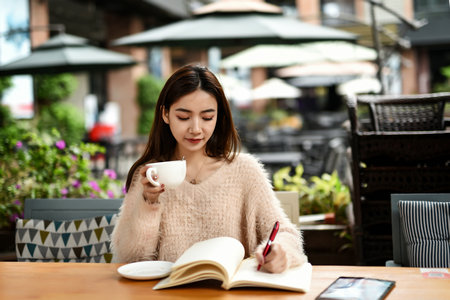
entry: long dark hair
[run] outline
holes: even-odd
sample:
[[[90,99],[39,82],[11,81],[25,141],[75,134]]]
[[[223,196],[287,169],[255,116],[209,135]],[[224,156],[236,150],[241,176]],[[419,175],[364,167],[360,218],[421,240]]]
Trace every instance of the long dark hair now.
[[[225,95],[222,87],[215,75],[204,66],[194,65],[187,65],[177,70],[166,82],[159,96],[155,111],[155,116],[144,153],[133,165],[129,170],[126,185],[127,192],[130,186],[135,172],[138,167],[151,161],[164,161],[169,160],[173,157],[177,143],[171,132],[169,125],[165,123],[162,117],[163,108],[168,112],[172,104],[182,97],[195,91],[200,89],[210,94],[216,99],[218,107],[217,123],[214,131],[206,146],[206,155],[213,157],[219,157],[231,162],[240,149],[240,141],[239,136],[234,126],[230,107]]]

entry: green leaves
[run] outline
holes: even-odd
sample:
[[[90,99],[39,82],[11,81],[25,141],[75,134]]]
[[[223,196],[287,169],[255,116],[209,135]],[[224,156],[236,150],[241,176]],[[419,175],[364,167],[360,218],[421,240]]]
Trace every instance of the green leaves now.
[[[87,144],[83,143],[68,145],[61,138],[59,132],[55,129],[45,134],[40,134],[31,130],[22,130],[12,131],[0,129],[0,138],[3,142],[0,148],[0,195],[0,228],[8,226],[13,222],[15,217],[19,217],[23,210],[24,198],[113,198],[123,196],[121,182],[117,180],[114,171],[110,170],[100,178],[96,178],[92,175],[90,158],[96,154],[105,152],[105,148],[95,144]],[[94,189],[91,183],[98,181],[99,190]]]
[[[273,174],[273,185],[276,190],[296,191],[299,193],[300,215],[327,213],[334,213],[337,223],[347,223],[346,208],[351,201],[349,188],[342,183],[339,178],[336,171],[331,174],[323,173],[321,177],[315,176],[311,177],[308,181],[302,177],[304,171],[303,167],[300,163],[295,169],[293,174],[291,167],[284,167]]]

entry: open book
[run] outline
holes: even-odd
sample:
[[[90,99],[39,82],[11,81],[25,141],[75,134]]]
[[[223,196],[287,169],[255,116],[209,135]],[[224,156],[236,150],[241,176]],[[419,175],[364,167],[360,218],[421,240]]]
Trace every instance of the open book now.
[[[299,267],[289,269],[283,273],[277,274],[269,273],[262,271],[257,271],[257,260],[253,257],[243,260],[245,252],[242,244],[236,239],[229,237],[219,237],[196,243],[186,250],[173,265],[171,273],[168,277],[161,280],[158,284],[154,286],[154,289],[161,289],[185,284],[208,279],[215,279],[223,282],[222,287],[227,290],[236,287],[261,287],[290,290],[290,291],[305,292],[309,291],[311,280],[312,268],[311,264],[306,263]]]

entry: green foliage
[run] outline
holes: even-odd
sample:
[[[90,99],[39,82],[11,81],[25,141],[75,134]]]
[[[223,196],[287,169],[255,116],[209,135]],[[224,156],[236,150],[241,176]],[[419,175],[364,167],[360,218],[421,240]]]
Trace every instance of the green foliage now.
[[[105,152],[104,148],[95,144],[83,143],[76,145],[67,145],[57,130],[55,129],[48,133],[39,135],[37,132],[23,128],[8,131],[4,127],[0,131],[1,142],[0,147],[0,192],[0,228],[10,226],[14,221],[16,217],[21,217],[23,212],[23,203],[26,198],[113,198],[123,196],[121,184],[113,170],[105,170],[103,177],[98,180],[92,175],[90,161],[90,157],[96,153]]]
[[[37,75],[34,77],[36,88],[36,95],[39,104],[48,104],[66,99],[68,97],[74,92],[77,86],[77,80],[75,76],[69,73],[62,73],[64,74],[48,75]]]
[[[71,145],[80,143],[84,137],[85,131],[84,118],[80,110],[72,104],[63,102],[55,102],[41,109],[38,120],[38,129],[43,132],[50,132],[53,128],[57,128],[60,133],[64,138],[67,143]]]
[[[137,83],[138,87],[137,103],[139,104],[140,108],[141,114],[139,118],[138,129],[138,134],[147,135],[151,128],[154,116],[155,107],[160,93],[164,84],[163,81],[153,76],[148,74],[140,78]]]
[[[311,177],[309,182],[302,177],[304,171],[303,167],[300,163],[295,169],[295,173],[291,175],[292,167],[284,167],[273,174],[273,183],[276,190],[297,191],[299,195],[300,215],[327,213],[335,213],[335,218],[337,223],[347,223],[346,208],[351,201],[349,188],[342,183],[339,178],[336,171],[331,174],[324,173],[321,177],[315,176]]]
[[[4,91],[12,86],[12,80],[10,76],[4,76],[0,77],[0,97],[1,97]]]
[[[435,84],[433,87],[433,92],[450,92],[450,66],[445,67],[441,68],[441,74],[445,76],[448,79],[444,82]]]

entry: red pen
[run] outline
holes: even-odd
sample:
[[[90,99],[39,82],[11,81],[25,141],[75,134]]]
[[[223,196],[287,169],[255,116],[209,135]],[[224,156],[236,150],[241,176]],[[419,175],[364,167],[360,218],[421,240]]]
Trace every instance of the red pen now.
[[[263,252],[263,257],[267,257],[266,256],[270,251],[271,245],[274,240],[279,229],[279,221],[276,221],[273,228]],[[257,270],[259,271],[261,267],[261,264],[258,264]]]

